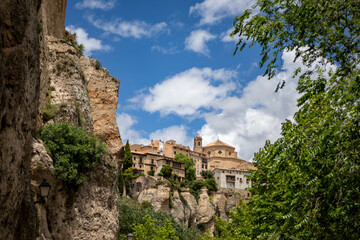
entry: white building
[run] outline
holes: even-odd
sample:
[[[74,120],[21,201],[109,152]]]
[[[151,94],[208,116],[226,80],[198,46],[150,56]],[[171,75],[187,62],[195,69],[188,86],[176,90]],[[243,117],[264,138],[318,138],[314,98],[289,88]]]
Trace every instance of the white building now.
[[[248,178],[249,174],[251,173],[245,170],[232,170],[215,168],[212,172],[214,173],[214,177],[217,183],[218,187],[225,188],[232,188],[244,190],[251,187],[251,182]]]

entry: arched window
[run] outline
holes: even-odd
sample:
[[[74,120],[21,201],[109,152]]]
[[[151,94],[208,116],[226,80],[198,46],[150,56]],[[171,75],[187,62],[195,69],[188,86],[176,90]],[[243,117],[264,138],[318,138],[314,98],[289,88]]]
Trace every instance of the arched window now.
[[[200,142],[198,142],[198,146],[200,146]]]

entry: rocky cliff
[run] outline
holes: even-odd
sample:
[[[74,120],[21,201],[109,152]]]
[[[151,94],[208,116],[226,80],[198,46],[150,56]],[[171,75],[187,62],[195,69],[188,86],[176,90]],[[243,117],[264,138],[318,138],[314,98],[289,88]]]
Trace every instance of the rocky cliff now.
[[[117,177],[118,171],[117,160],[113,157],[122,145],[116,122],[117,92],[118,94],[119,81],[109,75],[106,69],[95,66],[95,60],[86,58],[68,41],[48,35],[44,35],[41,41],[41,66],[43,73],[41,77],[41,86],[40,97],[45,101],[40,108],[41,116],[38,120],[44,123],[49,123],[63,121],[67,121],[73,125],[80,126],[89,133],[95,134],[102,138],[107,145],[109,152],[104,154],[102,163],[92,170],[86,173],[86,180],[78,187],[69,186],[56,178],[54,174],[53,161],[46,151],[44,144],[39,140],[33,139],[32,168],[32,185],[34,191],[38,191],[37,187],[44,177],[52,186],[51,193],[44,205],[38,206],[38,214],[41,226],[40,234],[47,239],[116,239],[118,228],[118,198]]]
[[[80,63],[86,81],[90,99],[91,113],[93,120],[93,133],[104,140],[112,154],[116,154],[121,148],[123,146],[116,121],[116,112],[118,100],[118,91],[120,83],[116,78],[112,77],[106,69],[100,66],[100,63],[95,59],[90,59],[82,56]]]
[[[34,239],[36,232],[36,212],[31,198],[30,183],[30,171],[31,147],[32,136],[35,131],[38,106],[40,79],[38,24],[37,16],[41,1],[37,0],[18,1],[8,0],[0,0],[0,7],[0,207],[1,211],[0,218],[0,239]]]
[[[214,230],[214,216],[222,217],[223,219],[228,220],[228,215],[229,211],[235,208],[240,199],[247,200],[247,191],[238,190],[222,189],[216,192],[210,192],[209,194],[205,187],[199,191],[199,197],[198,202],[186,187],[178,190],[171,190],[170,183],[162,177],[141,176],[131,182],[130,191],[130,197],[136,200],[140,204],[145,201],[150,202],[155,210],[159,210],[171,213],[174,218],[179,222],[187,226],[194,226],[200,228],[200,230],[209,229],[212,233]]]

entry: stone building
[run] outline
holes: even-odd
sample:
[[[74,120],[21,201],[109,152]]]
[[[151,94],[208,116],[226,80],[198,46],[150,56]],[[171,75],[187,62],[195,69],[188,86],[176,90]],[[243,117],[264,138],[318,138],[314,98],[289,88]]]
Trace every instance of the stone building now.
[[[247,172],[248,169],[255,169],[252,164],[238,157],[234,147],[219,140],[217,140],[205,146],[202,146],[202,138],[197,134],[194,139],[194,146],[192,151],[189,146],[177,144],[175,140],[169,140],[165,142],[158,140],[153,141],[148,145],[133,144],[130,146],[133,157],[133,168],[145,174],[149,171],[154,170],[157,174],[165,164],[173,167],[180,178],[184,177],[185,170],[184,167],[174,160],[176,154],[181,153],[193,159],[195,164],[197,178],[201,178],[201,171],[206,170],[214,171],[216,169],[220,169],[224,171],[240,171]],[[226,186],[226,182],[222,185]]]
[[[218,186],[218,187],[225,188],[232,188],[244,190],[251,187],[251,182],[248,178],[249,174],[250,175],[249,171],[245,170],[232,170],[216,168],[213,171],[216,182]]]

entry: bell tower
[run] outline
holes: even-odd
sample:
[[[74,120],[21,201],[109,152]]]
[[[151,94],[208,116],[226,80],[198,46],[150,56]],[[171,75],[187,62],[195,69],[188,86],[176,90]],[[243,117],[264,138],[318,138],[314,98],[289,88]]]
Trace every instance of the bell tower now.
[[[197,152],[202,153],[202,138],[198,135],[196,135],[194,139],[194,146],[193,151]]]

